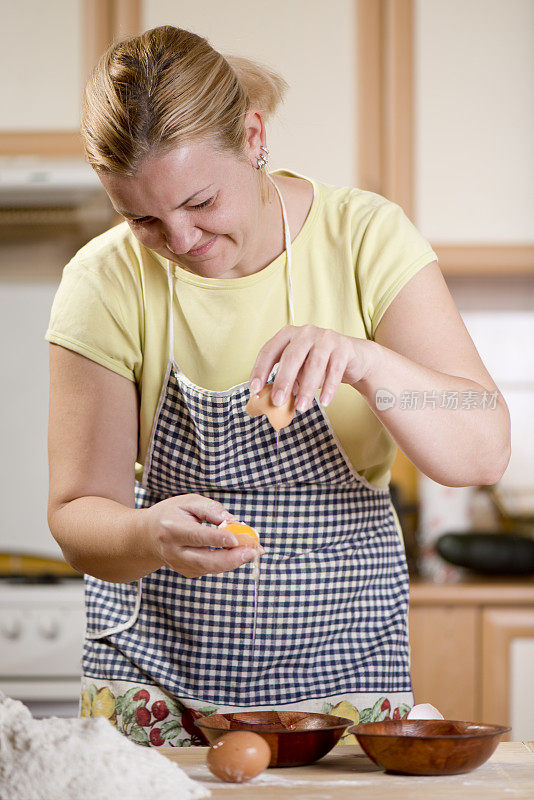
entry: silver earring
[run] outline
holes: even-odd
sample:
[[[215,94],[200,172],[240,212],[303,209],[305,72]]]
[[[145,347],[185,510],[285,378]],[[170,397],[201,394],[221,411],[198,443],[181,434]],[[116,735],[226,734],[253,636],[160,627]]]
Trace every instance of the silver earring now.
[[[269,151],[266,147],[261,146],[260,148],[266,155],[265,157],[261,154],[257,157],[256,162],[257,166],[255,167],[260,170],[268,163],[268,159]]]

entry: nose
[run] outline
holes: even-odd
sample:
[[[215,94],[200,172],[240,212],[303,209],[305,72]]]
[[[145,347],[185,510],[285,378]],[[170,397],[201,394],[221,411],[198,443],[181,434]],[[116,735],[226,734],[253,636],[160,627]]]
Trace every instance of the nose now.
[[[184,254],[199,244],[202,237],[202,231],[193,226],[182,224],[180,226],[162,225],[161,232],[165,243],[168,248],[178,255]]]

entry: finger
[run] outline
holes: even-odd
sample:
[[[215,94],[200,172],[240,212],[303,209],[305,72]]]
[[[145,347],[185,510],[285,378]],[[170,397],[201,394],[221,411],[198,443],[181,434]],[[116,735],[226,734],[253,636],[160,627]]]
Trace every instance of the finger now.
[[[212,547],[223,548],[234,548],[238,546],[238,541],[232,533],[221,529],[199,524],[189,521],[166,518],[159,523],[165,532],[160,538],[163,546],[167,548],[188,546],[198,548]]]
[[[280,359],[280,365],[273,383],[272,396],[273,405],[279,406],[285,403],[293,391],[295,381],[303,369],[304,363],[313,347],[318,331],[314,326],[303,326],[286,347]]]
[[[300,386],[296,402],[296,411],[303,412],[309,409],[317,392],[324,382],[326,377],[327,368],[333,354],[340,345],[339,340],[339,335],[330,330],[321,330],[315,337],[314,343],[306,358],[300,377]]]
[[[272,369],[279,359],[285,348],[294,334],[295,328],[292,326],[287,326],[283,328],[264,345],[259,352],[249,378],[249,387],[251,394],[258,394],[265,385]]]
[[[210,522],[214,524],[219,524],[226,520],[236,521],[235,516],[230,512],[219,502],[198,494],[190,494],[186,495],[179,495],[175,496],[180,500],[180,508],[194,515],[198,520]]]
[[[341,383],[347,364],[347,359],[339,356],[334,353],[331,357],[327,366],[325,379],[321,389],[320,401],[325,408],[331,402]]]
[[[240,547],[229,550],[218,550],[220,551],[200,550],[197,548],[183,548],[180,554],[180,558],[187,562],[189,568],[197,574],[215,574],[230,571],[240,566],[253,560],[256,554],[254,549],[249,547]]]
[[[305,365],[303,364],[294,382],[293,389],[296,398],[298,396],[303,376],[304,368]]]

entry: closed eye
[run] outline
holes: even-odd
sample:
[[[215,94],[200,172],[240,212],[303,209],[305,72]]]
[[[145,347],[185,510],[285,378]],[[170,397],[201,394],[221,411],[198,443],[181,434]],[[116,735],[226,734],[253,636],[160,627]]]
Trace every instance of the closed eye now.
[[[192,206],[192,208],[199,209],[207,207],[213,203],[216,196],[213,196],[205,201],[197,205]],[[148,222],[153,218],[150,217],[145,217],[141,218],[130,219],[129,221],[136,224],[140,224]]]
[[[211,203],[215,200],[215,196],[211,196],[213,197],[209,198],[205,201],[197,205],[193,206],[193,208],[203,208],[207,206],[213,204]]]

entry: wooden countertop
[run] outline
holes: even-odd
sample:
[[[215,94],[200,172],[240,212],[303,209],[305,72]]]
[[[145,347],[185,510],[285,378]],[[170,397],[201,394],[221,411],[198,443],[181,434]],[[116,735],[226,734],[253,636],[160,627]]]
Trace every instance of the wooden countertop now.
[[[241,784],[224,783],[210,773],[205,765],[208,747],[176,748],[160,748],[159,752],[178,764],[191,778],[200,782],[211,790],[213,798],[241,798],[248,800],[259,800],[276,796],[276,800],[354,800],[358,797],[367,800],[455,800],[502,800],[507,797],[530,800],[534,797],[534,742],[505,742],[500,744],[490,760],[473,772],[457,775],[440,777],[426,776],[410,776],[387,774],[374,765],[357,745],[338,745],[331,752],[314,764],[303,767],[269,769],[250,782]]]
[[[534,605],[534,579],[526,579],[504,580],[500,579],[490,580],[486,578],[476,579],[454,583],[435,583],[411,578],[410,583],[410,606],[434,605]]]

